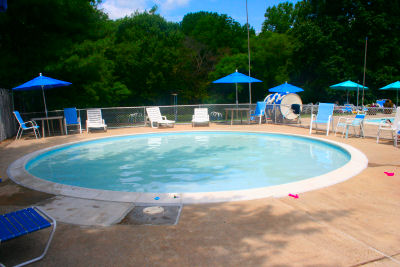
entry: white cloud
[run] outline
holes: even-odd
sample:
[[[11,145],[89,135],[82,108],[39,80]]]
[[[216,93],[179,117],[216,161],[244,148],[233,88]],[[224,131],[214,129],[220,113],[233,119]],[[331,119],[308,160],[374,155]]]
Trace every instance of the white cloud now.
[[[179,7],[187,6],[191,0],[105,0],[100,7],[108,14],[111,19],[115,19],[124,17],[133,13],[137,10],[142,13],[145,10],[150,10],[155,4],[159,6],[159,11],[170,11],[176,8],[181,8]]]
[[[102,3],[100,7],[108,14],[111,19],[115,19],[124,17],[133,13],[137,10],[141,12],[142,11],[143,11],[147,8],[146,4],[147,0],[107,0]]]
[[[164,0],[166,1],[161,1],[161,8],[164,9],[169,10],[180,7],[185,6],[189,4],[190,0]]]

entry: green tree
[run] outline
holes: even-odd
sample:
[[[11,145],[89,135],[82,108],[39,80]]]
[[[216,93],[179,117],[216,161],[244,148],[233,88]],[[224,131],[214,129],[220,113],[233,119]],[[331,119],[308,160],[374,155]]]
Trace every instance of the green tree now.
[[[182,88],[182,84],[180,80],[182,69],[182,65],[184,65],[182,54],[184,36],[181,32],[178,24],[167,22],[160,15],[145,13],[137,13],[118,21],[114,53],[115,53],[116,75],[119,79],[121,83],[125,84],[132,93],[126,104],[132,105],[155,104],[170,104],[170,93],[181,93]]]
[[[396,16],[400,9],[398,1],[390,2],[379,0],[369,1],[355,0],[329,1],[315,0],[299,2],[296,7],[298,13],[291,34],[295,41],[293,62],[296,69],[295,79],[305,84],[307,91],[304,95],[311,101],[322,101],[337,98],[338,93],[327,88],[331,84],[350,79],[362,83],[363,74],[365,39],[368,35],[368,50],[366,80],[366,85],[371,88],[369,92],[372,101],[379,93],[376,88],[381,87],[385,80],[389,79],[387,75],[383,75],[382,70],[388,70],[393,74],[392,79],[399,76],[400,65],[395,59],[399,55],[400,51],[398,38],[395,29],[400,29],[400,24]]]
[[[279,33],[285,33],[292,28],[294,21],[294,8],[293,4],[288,2],[278,4],[277,6],[268,7],[265,14],[265,20],[262,26],[262,32],[269,31]]]

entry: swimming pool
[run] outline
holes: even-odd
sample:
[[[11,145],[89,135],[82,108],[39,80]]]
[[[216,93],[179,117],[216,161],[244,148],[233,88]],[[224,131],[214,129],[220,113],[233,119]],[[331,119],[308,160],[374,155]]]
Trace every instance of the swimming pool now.
[[[322,185],[315,181],[324,176],[339,172],[348,166],[354,159],[354,152],[337,144],[300,136],[265,133],[239,132],[190,132],[158,133],[115,137],[77,143],[37,152],[23,159],[19,166],[23,166],[25,174],[42,183],[39,190],[46,190],[50,187],[63,194],[76,196],[76,192],[83,191],[86,198],[110,199],[110,194],[118,200],[135,197],[159,195],[171,198],[171,194],[193,200],[200,196],[204,199],[205,194],[210,201],[221,199],[221,194],[231,199],[235,195],[234,199],[248,199],[255,198],[267,189],[275,194],[286,186],[286,190],[291,187],[292,193],[310,190],[316,187],[322,187],[342,180],[348,174],[327,181]],[[352,173],[361,171],[359,167],[351,171]],[[304,182],[310,185],[304,190]],[[365,162],[361,166],[366,166]]]
[[[377,125],[381,123],[383,121],[389,120],[392,124],[394,120],[394,118],[392,117],[388,117],[386,118],[380,118],[366,119],[366,121],[365,122],[369,124],[372,124]]]

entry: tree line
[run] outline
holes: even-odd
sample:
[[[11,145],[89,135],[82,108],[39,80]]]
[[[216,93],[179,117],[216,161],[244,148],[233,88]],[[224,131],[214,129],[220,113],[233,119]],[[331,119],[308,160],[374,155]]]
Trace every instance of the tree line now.
[[[172,105],[171,93],[178,93],[178,104],[217,103],[235,103],[234,84],[214,85],[210,82],[236,71],[248,74],[247,25],[242,25],[227,15],[210,12],[187,13],[179,23],[167,21],[157,13],[157,7],[112,21],[99,7],[100,0],[9,0],[7,12],[0,13],[0,87],[11,89],[35,77],[39,74],[71,82],[72,86],[45,91],[49,109],[59,109],[70,106],[81,108],[94,107],[157,105]],[[400,46],[398,34],[400,30],[400,2],[379,0],[303,0],[294,5],[288,2],[281,3],[266,10],[261,32],[257,33],[250,27],[251,76],[264,81],[252,85],[252,102],[263,100],[268,93],[268,89],[287,81],[304,89],[300,94],[304,103],[345,101],[345,92],[328,89],[330,85],[347,80],[363,83],[365,41],[368,37],[365,85],[371,89],[365,92],[366,104],[378,99],[394,97],[394,92],[378,91],[380,87],[400,79]],[[22,100],[24,109],[41,110],[40,97],[35,97],[36,92],[18,92],[16,98]],[[239,85],[239,102],[248,102],[248,85]]]

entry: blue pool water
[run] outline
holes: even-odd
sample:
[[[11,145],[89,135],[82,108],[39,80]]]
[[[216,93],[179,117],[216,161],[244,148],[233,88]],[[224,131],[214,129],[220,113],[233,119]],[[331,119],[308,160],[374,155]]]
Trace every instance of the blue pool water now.
[[[226,132],[182,132],[138,135],[108,138],[74,144],[46,152],[29,161],[25,166],[27,171],[33,175],[53,182],[89,188],[118,191],[167,193],[172,192],[210,192],[248,189],[288,183],[321,175],[345,165],[350,159],[350,154],[340,147],[314,139],[285,135],[261,133]]]
[[[394,120],[394,118],[376,118],[374,119],[367,119],[366,122],[369,123],[378,124],[382,122],[380,121],[384,121],[389,120],[392,124]]]

